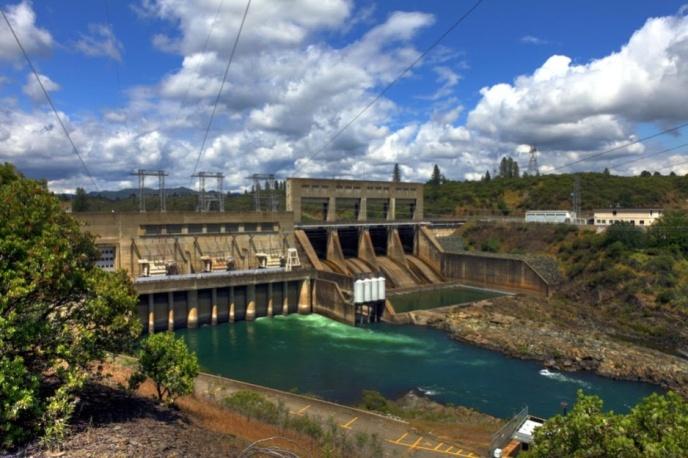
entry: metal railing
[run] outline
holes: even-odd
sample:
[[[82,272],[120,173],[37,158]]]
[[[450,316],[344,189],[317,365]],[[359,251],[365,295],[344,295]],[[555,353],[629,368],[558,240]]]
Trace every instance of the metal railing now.
[[[502,428],[492,435],[489,452],[491,458],[495,449],[504,447],[511,439],[513,435],[528,417],[529,416],[528,407],[526,406],[504,425]]]

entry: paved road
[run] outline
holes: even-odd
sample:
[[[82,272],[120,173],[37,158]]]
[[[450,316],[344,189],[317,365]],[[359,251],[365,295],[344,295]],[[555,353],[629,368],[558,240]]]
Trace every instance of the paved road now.
[[[456,443],[444,443],[430,435],[424,435],[417,432],[405,421],[354,408],[317,399],[207,374],[203,374],[197,378],[195,392],[200,396],[220,399],[240,390],[250,390],[259,392],[270,400],[283,402],[293,415],[306,415],[323,419],[332,418],[338,426],[349,433],[364,432],[368,434],[376,433],[383,443],[386,456],[406,456],[436,458],[445,457],[478,458],[477,454]]]

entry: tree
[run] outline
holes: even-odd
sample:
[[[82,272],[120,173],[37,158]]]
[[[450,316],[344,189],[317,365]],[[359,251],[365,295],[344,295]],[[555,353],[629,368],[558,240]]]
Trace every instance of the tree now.
[[[443,177],[437,164],[435,164],[433,168],[433,170],[432,175],[430,180],[430,184],[436,186],[440,185],[443,180]]]
[[[189,351],[182,338],[176,338],[172,332],[164,332],[151,335],[144,340],[138,355],[138,369],[132,376],[129,381],[130,388],[135,389],[147,378],[151,378],[156,388],[157,397],[159,401],[171,404],[177,397],[192,393],[194,380],[200,371],[196,355]]]
[[[610,176],[610,171],[609,169],[605,167],[603,171],[603,175],[608,176]]]
[[[89,377],[89,363],[103,358],[108,351],[126,351],[139,334],[141,327],[137,314],[137,295],[124,272],[108,273],[94,267],[97,252],[91,236],[82,232],[77,222],[61,210],[58,200],[39,182],[23,178],[10,164],[0,165],[0,307],[0,448],[12,447],[35,435],[41,435],[45,441],[57,440],[65,433],[69,418],[75,406],[77,393]]]
[[[395,163],[393,170],[393,174],[392,181],[395,182],[400,182],[401,180],[401,173],[400,168],[398,163]]]
[[[652,176],[651,172],[647,171],[648,170],[643,170],[640,174],[641,177],[648,177]]]
[[[72,206],[72,210],[75,212],[82,212],[87,211],[89,206],[88,199],[86,192],[83,188],[79,187],[76,190],[76,194]]]
[[[672,392],[665,395],[653,394],[644,399],[625,416],[602,411],[603,403],[599,397],[585,395],[579,390],[575,405],[569,414],[548,419],[542,427],[536,429],[532,449],[524,455],[529,458],[550,457],[656,457],[676,457],[685,456],[685,451],[688,446],[688,403],[678,395]]]
[[[487,170],[483,178],[483,181],[487,182],[491,181],[491,176],[489,170]]]
[[[506,156],[501,159],[499,169],[499,177],[504,178],[519,178],[520,172],[518,164],[511,156],[506,157]]]
[[[656,247],[671,247],[688,255],[688,226],[688,212],[677,210],[672,210],[664,213],[650,228],[648,234],[650,240],[650,244]]]

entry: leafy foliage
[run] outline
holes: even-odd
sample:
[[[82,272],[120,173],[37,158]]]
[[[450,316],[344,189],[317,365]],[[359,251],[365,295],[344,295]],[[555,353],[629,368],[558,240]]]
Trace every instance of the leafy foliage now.
[[[673,392],[664,395],[652,394],[639,403],[626,415],[618,415],[611,412],[603,412],[601,399],[595,396],[586,395],[579,391],[577,400],[571,412],[565,416],[556,416],[546,421],[544,425],[535,431],[534,446],[525,456],[532,458],[562,456],[578,458],[607,457],[653,457],[660,458],[683,457],[688,447],[688,402]]]
[[[88,376],[88,366],[92,361],[102,359],[108,351],[123,351],[140,334],[140,325],[136,312],[137,297],[125,273],[106,273],[95,267],[96,250],[91,237],[81,232],[78,223],[60,209],[58,200],[47,191],[44,184],[21,177],[9,163],[0,167],[0,447],[9,448],[37,434],[42,434],[46,440],[56,440],[63,436],[76,401],[75,395]]]
[[[176,338],[172,332],[164,332],[148,336],[142,343],[138,354],[139,362],[138,370],[130,378],[130,388],[137,388],[146,378],[150,378],[155,385],[158,400],[172,404],[177,397],[193,392],[194,379],[199,374],[199,367],[196,355],[188,349],[182,338]]]
[[[514,215],[522,215],[526,210],[571,209],[571,194],[576,176],[580,178],[582,197],[582,210],[587,211],[597,208],[609,208],[615,206],[630,208],[668,208],[672,207],[685,208],[688,197],[688,176],[659,176],[637,177],[607,175],[603,173],[579,173],[569,174],[532,176],[517,178],[508,174],[497,179],[473,181],[458,181],[444,180],[440,183],[430,180],[425,188],[425,214],[430,217],[439,216],[457,216],[479,214],[486,212]]]

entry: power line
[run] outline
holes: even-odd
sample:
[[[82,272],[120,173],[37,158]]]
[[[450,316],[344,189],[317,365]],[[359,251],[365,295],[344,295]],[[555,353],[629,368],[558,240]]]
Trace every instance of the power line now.
[[[244,26],[251,2],[251,0],[248,0],[234,43],[232,48],[218,93],[214,103],[213,108],[204,136],[193,170],[192,176],[196,173],[208,136],[216,111],[229,70]]]
[[[374,98],[360,111],[349,121],[342,127],[318,150],[311,156],[311,160],[315,158],[323,152],[328,147],[350,126],[382,98],[385,94],[428,54],[459,25],[478,8],[484,0],[478,0],[475,4],[460,17],[421,54],[409,65],[390,83]]]
[[[647,136],[601,152],[592,154],[583,158],[571,162],[557,167],[551,170],[552,172],[563,169],[582,162],[598,157],[602,156],[611,152],[617,151],[628,147],[665,134],[679,130],[684,127],[688,126],[688,122],[686,122],[677,126],[663,130],[654,134]]]
[[[657,155],[672,151],[688,146],[688,142],[676,146],[664,149],[664,150],[652,152],[653,153],[643,153],[641,156],[643,157],[637,157],[629,161],[626,161],[619,164],[612,165],[611,168],[616,168],[630,164],[647,158],[650,156]]]
[[[58,113],[58,112],[51,98],[45,88],[38,73],[21,43],[19,38],[4,11],[1,8],[0,11],[25,59],[27,62],[39,85],[42,91],[72,147],[74,153],[78,158],[87,174],[91,180],[96,190],[100,192],[100,190],[93,176],[87,166]]]

